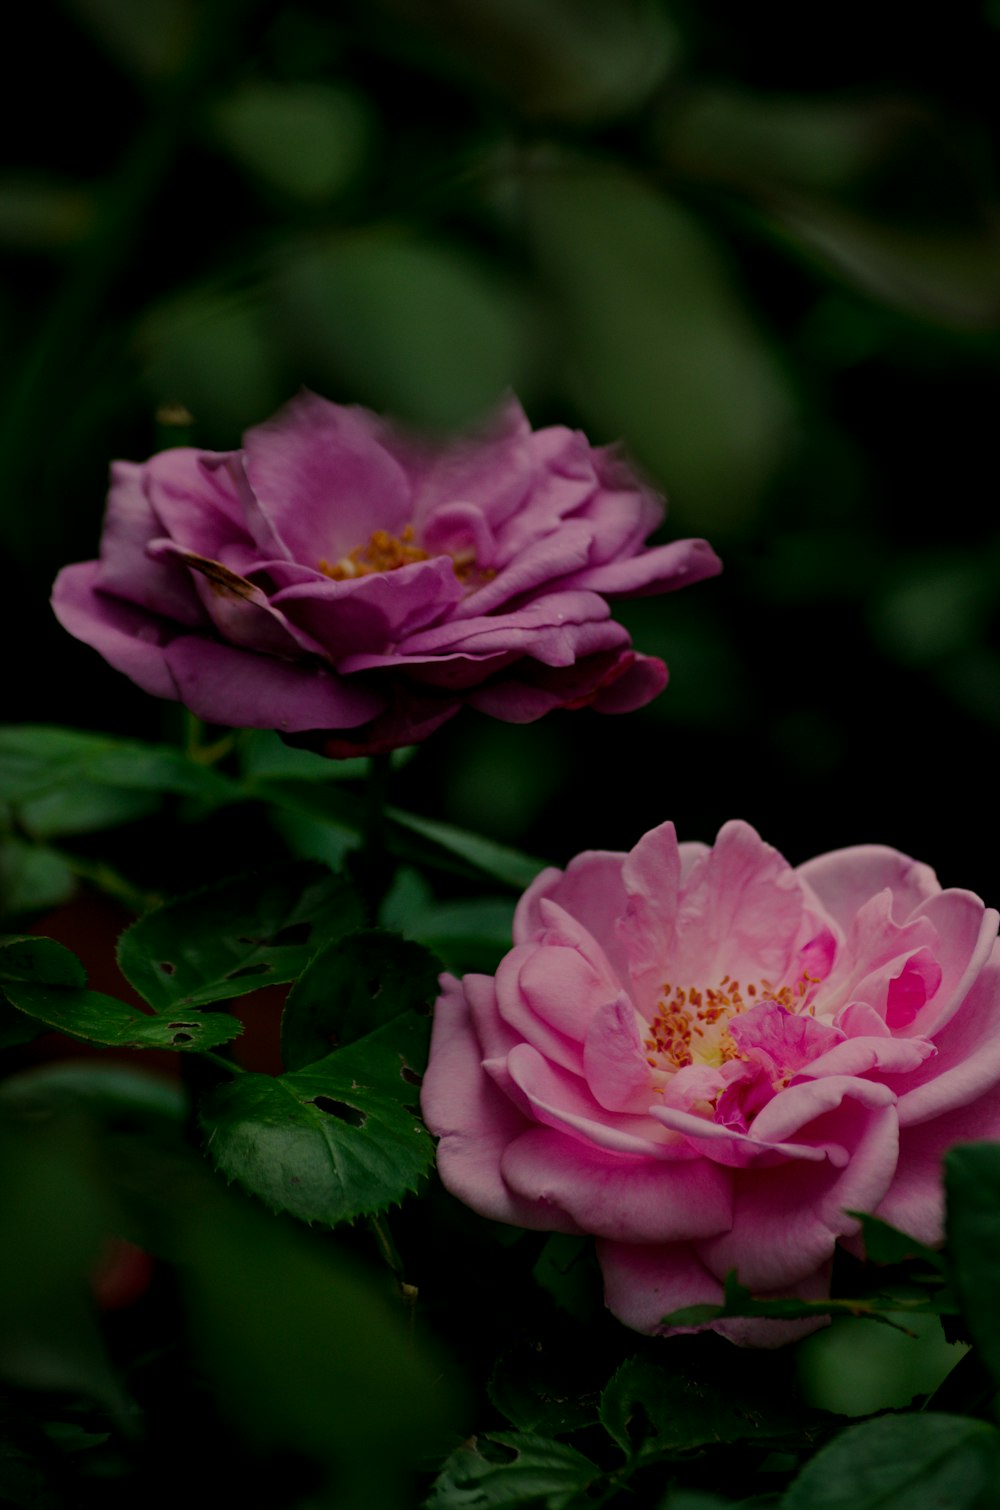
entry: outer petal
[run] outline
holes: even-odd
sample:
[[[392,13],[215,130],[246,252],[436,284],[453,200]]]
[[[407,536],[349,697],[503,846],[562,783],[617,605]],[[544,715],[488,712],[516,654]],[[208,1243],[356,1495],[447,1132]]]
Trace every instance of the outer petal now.
[[[482,1051],[460,983],[446,975],[442,980],[444,992],[435,1009],[430,1058],[421,1089],[421,1111],[430,1130],[440,1138],[437,1157],[438,1169],[446,1189],[481,1215],[520,1226],[570,1232],[580,1231],[564,1212],[543,1199],[529,1200],[512,1192],[500,1174],[500,1164],[505,1150],[527,1127],[525,1119],[482,1071]]]
[[[889,847],[878,845],[861,845],[830,852],[798,866],[798,874],[808,883],[830,915],[846,930],[860,907],[874,895],[889,887],[893,898],[892,915],[899,922],[904,921],[920,903],[941,890],[933,869]]]
[[[629,558],[575,572],[564,585],[592,590],[603,594],[627,596],[640,596],[672,590],[718,575],[722,569],[722,562],[705,540],[685,539],[644,551]]]
[[[935,1036],[936,1057],[904,1077],[887,1073],[883,1077],[899,1096],[900,1125],[909,1127],[979,1101],[982,1096],[994,1095],[1000,1102],[1000,947],[994,946],[993,958],[982,972],[959,1009]]]
[[[962,1142],[993,1141],[1000,1139],[1000,1096],[988,1094],[965,1106],[960,1106],[936,1118],[901,1130],[898,1165],[891,1186],[881,1202],[871,1207],[858,1206],[853,1209],[867,1209],[926,1244],[934,1245],[942,1241],[944,1208],[943,1161],[949,1149]]]
[[[95,585],[105,592],[188,627],[204,623],[205,615],[188,575],[171,564],[155,561],[147,555],[149,541],[163,533],[163,526],[149,501],[146,485],[149,467],[118,461],[111,467],[111,484],[101,541],[101,558]]]
[[[511,1142],[502,1159],[502,1170],[507,1183],[526,1200],[552,1203],[586,1232],[627,1242],[673,1242],[726,1230],[731,1217],[731,1188],[728,1173],[702,1161],[658,1161],[626,1157],[584,1146],[557,1130],[535,1127]]]
[[[163,651],[176,631],[168,622],[118,598],[96,590],[100,567],[97,561],[66,566],[59,574],[53,587],[52,606],[57,619],[70,634],[97,650],[110,665],[125,674],[145,691],[159,697],[177,699],[180,693]]]
[[[597,1251],[605,1281],[605,1301],[612,1313],[626,1325],[646,1334],[676,1335],[685,1331],[715,1330],[740,1346],[771,1348],[787,1345],[827,1325],[826,1319],[792,1321],[740,1318],[717,1322],[706,1328],[663,1328],[662,1318],[674,1311],[695,1304],[721,1304],[724,1298],[722,1282],[705,1268],[689,1245],[639,1246],[598,1240]],[[793,1287],[759,1297],[765,1299],[794,1297],[807,1300],[824,1299],[829,1295],[829,1265],[825,1265]]]
[[[181,636],[168,644],[163,655],[179,697],[192,712],[207,721],[239,727],[270,728],[289,733],[314,729],[347,728],[367,722],[381,711],[385,702],[374,689],[346,682],[318,663],[286,661],[191,636]]]

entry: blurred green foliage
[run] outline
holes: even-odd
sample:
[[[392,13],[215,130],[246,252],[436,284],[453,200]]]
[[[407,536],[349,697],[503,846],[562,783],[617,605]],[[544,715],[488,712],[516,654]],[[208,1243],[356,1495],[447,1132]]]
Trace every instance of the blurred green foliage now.
[[[171,739],[177,722],[57,630],[44,603],[54,571],[96,549],[108,460],[182,442],[226,448],[303,384],[435,430],[468,423],[513,387],[536,422],[580,423],[596,443],[619,438],[670,495],[669,532],[708,535],[727,561],[727,576],[690,596],[624,607],[638,645],[669,660],[674,686],[629,724],[569,713],[511,732],[468,714],[438,735],[399,779],[405,805],[562,858],[586,844],[624,844],[665,815],[704,838],[739,811],[797,858],[838,843],[876,837],[925,854],[951,880],[988,890],[989,864],[963,837],[979,829],[967,752],[991,768],[1000,726],[1000,657],[995,608],[1000,549],[991,503],[993,390],[1000,348],[1000,239],[996,187],[998,30],[992,10],[966,6],[934,24],[873,15],[852,0],[836,22],[677,0],[374,0],[327,7],[318,0],[160,0],[139,10],[119,0],[66,0],[20,16],[23,55],[47,57],[47,107],[6,135],[8,163],[0,167],[0,538],[6,559],[3,643],[30,646],[32,677],[22,680],[10,717]],[[67,872],[17,849],[3,860],[41,898],[67,893]],[[871,775],[891,750],[891,780]]]

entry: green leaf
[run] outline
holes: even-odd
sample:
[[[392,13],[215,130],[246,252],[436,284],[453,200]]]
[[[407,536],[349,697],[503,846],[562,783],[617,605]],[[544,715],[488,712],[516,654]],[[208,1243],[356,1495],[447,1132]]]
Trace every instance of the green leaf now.
[[[944,1276],[948,1269],[941,1254],[877,1217],[860,1211],[848,1211],[847,1214],[860,1220],[862,1229],[861,1233],[868,1259],[873,1263],[887,1265],[899,1264],[914,1258],[922,1259],[934,1273]]]
[[[100,1058],[59,1060],[43,1064],[9,1077],[0,1084],[0,1105],[28,1111],[86,1112],[91,1117],[148,1129],[163,1127],[181,1128],[186,1114],[187,1098],[181,1086],[158,1075]]]
[[[388,824],[387,845],[393,853],[430,867],[466,874],[491,876],[521,892],[547,863],[457,827],[394,808],[386,809]],[[321,786],[313,780],[256,778],[248,789],[250,795],[308,817],[335,825],[346,832],[362,834],[365,824],[365,808],[361,798],[332,784]]]
[[[924,1412],[912,1415],[887,1415],[849,1428],[812,1458],[786,1492],[781,1510],[955,1510],[984,1510],[995,1501],[988,1496],[1000,1467],[999,1435],[993,1426],[968,1418]]]
[[[111,1208],[95,1167],[95,1152],[86,1126],[73,1119],[44,1117],[22,1121],[6,1116],[0,1122],[0,1228],[5,1236],[0,1248],[0,1372],[7,1380],[26,1387],[82,1393],[113,1411],[122,1425],[128,1404],[107,1357],[87,1291],[87,1278],[98,1257],[111,1220]]]
[[[105,1046],[135,1048],[156,1048],[189,1051],[207,1050],[227,1042],[242,1033],[242,1023],[227,1014],[191,1011],[175,1014],[146,1014],[112,997],[87,989],[15,982],[3,982],[2,989],[9,1001],[22,1012],[51,1028],[75,1038]]]
[[[289,993],[281,1023],[282,1060],[287,1070],[297,1070],[328,1055],[333,1048],[349,1044],[407,1012],[428,1012],[439,993],[440,962],[426,949],[384,929],[360,929],[325,946],[311,961]]]
[[[650,1459],[715,1442],[735,1442],[769,1437],[779,1439],[801,1431],[803,1422],[780,1401],[740,1387],[735,1380],[719,1384],[659,1366],[645,1358],[633,1357],[621,1365],[603,1392],[600,1409],[601,1423],[628,1458]]]
[[[983,1143],[952,1148],[945,1161],[948,1243],[953,1265],[956,1287],[973,1341],[977,1343],[995,1379],[1000,1383],[1000,1143]]]
[[[264,985],[293,980],[331,932],[336,936],[362,921],[362,906],[351,887],[315,862],[296,862],[270,872],[231,879],[155,908],[126,930],[119,941],[118,962],[124,974],[157,1011],[182,1011],[238,996]]]
[[[516,1506],[542,1502],[551,1510],[557,1510],[602,1475],[595,1464],[576,1449],[547,1438],[524,1433],[490,1433],[456,1449],[448,1458],[427,1502],[427,1510],[485,1510],[494,1506]]]
[[[276,1078],[247,1073],[213,1091],[202,1104],[201,1120],[215,1166],[275,1210],[287,1210],[304,1221],[332,1225],[384,1209],[412,1191],[433,1162],[433,1143],[414,1109],[420,1067],[425,1059],[430,1024],[409,1013],[360,1040],[302,1069]]]
[[[441,427],[466,425],[494,405],[508,387],[520,388],[519,381],[533,355],[530,311],[518,286],[487,260],[474,258],[455,243],[378,229],[336,233],[288,246],[273,289],[284,314],[284,329],[297,338],[293,355],[339,387],[345,386],[360,399],[422,426]]]
[[[266,185],[311,205],[322,205],[346,188],[360,170],[368,148],[372,122],[364,96],[326,82],[300,81],[276,83],[262,80],[246,82],[217,102],[211,117],[217,135],[243,168]]]
[[[83,987],[87,978],[82,962],[67,947],[50,938],[31,935],[0,935],[0,987],[13,981],[62,986]]]
[[[891,1319],[891,1313],[937,1313],[951,1306],[950,1296],[885,1296],[840,1298],[815,1301],[806,1301],[792,1298],[758,1299],[739,1283],[734,1270],[726,1275],[723,1304],[696,1304],[678,1309],[662,1319],[662,1326],[693,1327],[731,1317],[755,1317],[782,1320],[794,1320],[842,1314],[858,1317],[905,1331],[905,1327]]]
[[[706,532],[744,522],[785,453],[793,415],[793,398],[775,354],[741,293],[724,248],[686,208],[625,171],[578,160],[569,160],[521,177],[519,207],[549,299],[565,389],[602,433],[623,436],[631,452],[671,488],[672,510]]]
[[[0,729],[0,799],[15,803],[29,802],[83,784],[120,789],[124,791],[166,792],[193,796],[216,805],[245,799],[237,784],[170,747],[145,744],[53,726],[23,725]]]
[[[601,1277],[591,1238],[556,1233],[549,1236],[533,1269],[533,1277],[552,1297],[558,1306],[582,1324],[588,1324],[600,1311],[603,1301]]]
[[[457,1410],[451,1378],[428,1346],[409,1332],[403,1303],[392,1304],[382,1283],[362,1271],[335,1243],[278,1220],[225,1187],[190,1150],[161,1151],[144,1141],[118,1136],[110,1140],[106,1164],[114,1192],[140,1245],[174,1263],[187,1330],[221,1410],[254,1452],[289,1449],[333,1471],[337,1505],[410,1510],[417,1498],[405,1480],[406,1465],[420,1453],[439,1453]]]
[[[0,914],[10,916],[53,908],[70,898],[75,890],[76,880],[72,869],[64,858],[43,846],[30,843],[16,836],[2,836],[0,840]]]
[[[516,1429],[547,1437],[558,1436],[588,1428],[599,1423],[597,1390],[583,1392],[579,1359],[573,1355],[566,1338],[546,1332],[544,1342],[533,1336],[513,1345],[498,1359],[488,1383],[489,1398]]]
[[[396,825],[431,841],[436,846],[471,865],[475,870],[504,882],[518,890],[524,890],[545,866],[546,862],[454,826],[390,807],[386,813]]]

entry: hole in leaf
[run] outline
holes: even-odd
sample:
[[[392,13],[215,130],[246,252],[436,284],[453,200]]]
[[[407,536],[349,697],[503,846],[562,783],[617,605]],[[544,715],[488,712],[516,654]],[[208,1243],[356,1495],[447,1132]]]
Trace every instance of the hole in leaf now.
[[[178,1020],[169,1022],[168,1026],[171,1030],[184,1029],[194,1029],[199,1025],[195,1022]]]
[[[273,967],[269,961],[260,961],[253,964],[247,965],[227,973],[225,979],[232,980],[258,975],[270,972]]]
[[[409,1085],[418,1087],[422,1085],[422,1076],[410,1068],[404,1061],[401,1065],[400,1072],[401,1078]]]
[[[313,925],[309,922],[301,922],[287,925],[272,936],[267,942],[276,946],[302,944],[307,943],[311,935]]]
[[[176,965],[170,961],[161,961],[159,964],[159,968],[162,973],[169,976],[176,974]]]
[[[367,1114],[349,1105],[324,1095],[313,1098],[313,1104],[324,1113],[355,1127],[363,1127],[367,1120]]]
[[[171,1042],[174,1044],[189,1043],[194,1041],[192,1034],[185,1032],[178,1032],[173,1035]]]

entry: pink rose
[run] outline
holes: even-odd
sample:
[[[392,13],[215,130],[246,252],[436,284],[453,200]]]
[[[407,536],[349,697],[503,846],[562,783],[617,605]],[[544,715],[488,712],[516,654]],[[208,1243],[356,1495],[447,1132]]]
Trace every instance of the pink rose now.
[[[728,1270],[758,1296],[826,1297],[835,1243],[858,1253],[858,1223],[845,1210],[869,1210],[929,1245],[942,1239],[942,1155],[956,1142],[1000,1137],[1000,953],[997,914],[967,890],[942,890],[930,868],[882,846],[858,846],[824,855],[794,869],[744,822],[730,822],[714,845],[678,844],[671,823],[648,832],[630,853],[588,852],[539,876],[518,904],[513,946],[494,976],[443,977],[422,1101],[428,1127],[439,1136],[438,1167],[447,1189],[486,1217],[531,1228],[595,1235],[609,1309],[629,1327],[656,1334],[665,1315],[688,1304],[721,1302]],[[814,1324],[731,1319],[715,1326],[735,1341],[771,1347],[813,1329]]]
[[[512,398],[480,433],[434,446],[401,432],[365,409],[335,405],[305,391],[268,422],[248,431],[241,450],[223,455],[183,448],[162,452],[143,464],[115,463],[99,559],[64,568],[54,585],[53,607],[62,625],[153,695],[179,700],[205,721],[318,736],[313,742],[329,756],[381,752],[422,738],[467,704],[505,721],[528,722],[555,708],[589,706],[608,713],[630,711],[650,701],[667,681],[664,663],[632,651],[628,632],[612,618],[606,598],[667,591],[719,572],[720,562],[706,542],[689,539],[647,550],[642,543],[662,519],[661,502],[612,448],[593,449],[581,434],[558,426],[534,432]]]

